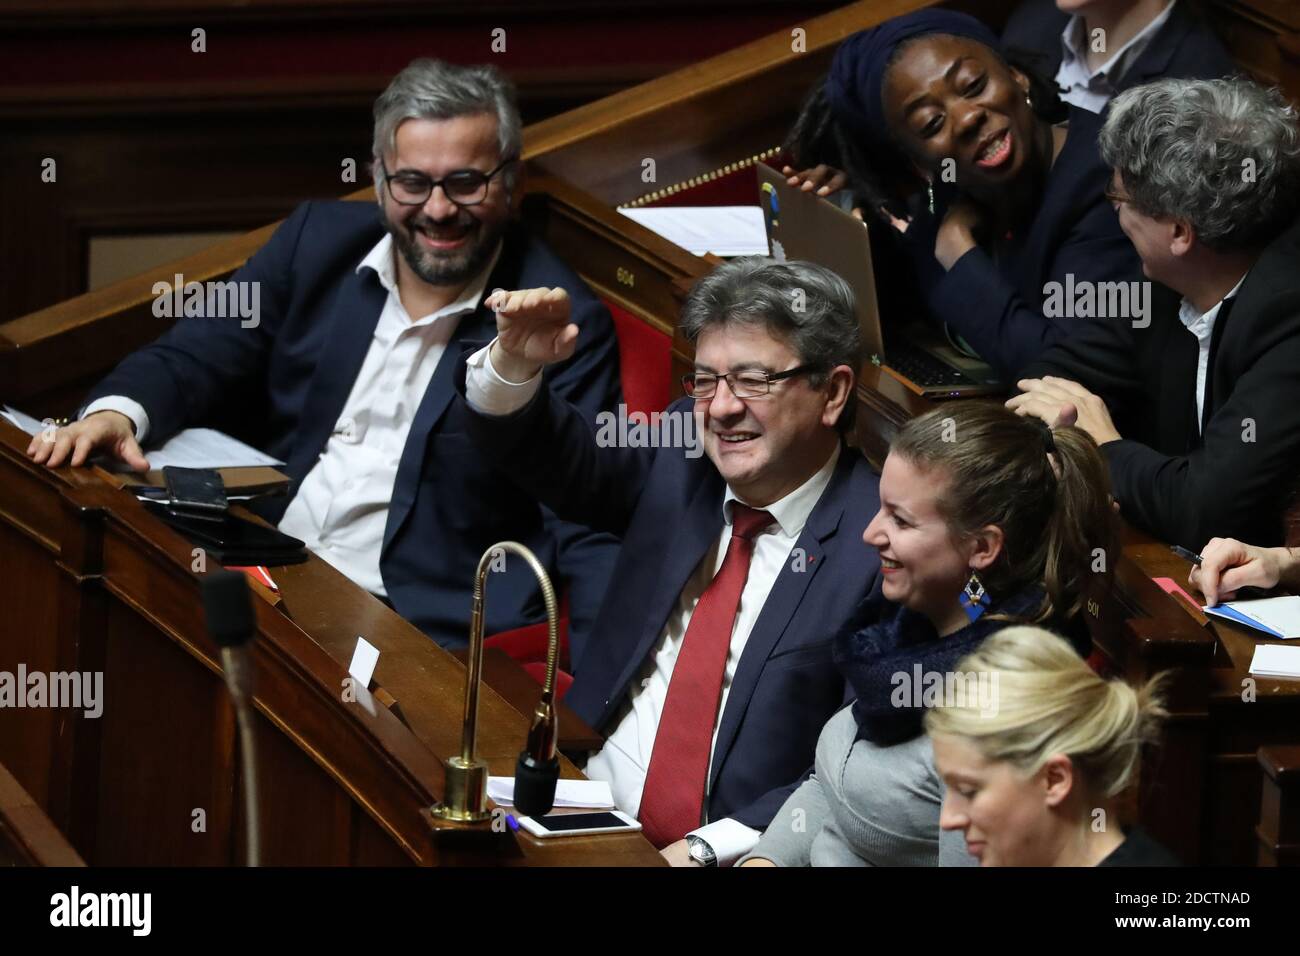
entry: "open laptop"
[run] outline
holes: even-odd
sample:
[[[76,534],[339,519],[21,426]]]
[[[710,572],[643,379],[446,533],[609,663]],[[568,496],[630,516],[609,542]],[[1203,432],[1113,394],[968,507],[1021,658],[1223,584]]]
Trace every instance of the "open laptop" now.
[[[826,200],[787,184],[786,177],[766,164],[758,163],[760,198],[771,255],[776,259],[804,260],[829,268],[844,279],[854,293],[860,326],[872,361],[916,393],[932,398],[960,397],[991,394],[1007,391],[989,365],[963,352],[947,341],[943,331],[924,319],[905,323],[891,322],[888,330],[882,327],[875,288],[868,230],[861,221]]]

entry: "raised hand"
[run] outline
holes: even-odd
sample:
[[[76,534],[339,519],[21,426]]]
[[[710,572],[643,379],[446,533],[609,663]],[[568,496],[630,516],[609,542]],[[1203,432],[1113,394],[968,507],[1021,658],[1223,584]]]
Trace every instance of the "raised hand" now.
[[[538,288],[518,291],[495,290],[484,303],[496,312],[498,337],[491,350],[492,365],[507,381],[522,382],[533,377],[543,366],[567,360],[574,354],[579,331],[577,326],[570,321],[570,299],[563,288]]]

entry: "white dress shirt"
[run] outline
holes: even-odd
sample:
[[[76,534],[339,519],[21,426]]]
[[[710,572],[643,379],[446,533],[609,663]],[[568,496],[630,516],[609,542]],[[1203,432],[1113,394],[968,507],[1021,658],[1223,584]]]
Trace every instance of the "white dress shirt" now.
[[[373,269],[388,294],[357,378],[322,453],[303,480],[278,526],[283,532],[302,539],[311,550],[371,593],[386,595],[379,564],[389,506],[403,449],[418,406],[461,318],[477,308],[500,249],[457,300],[431,314],[412,321],[399,299],[392,239],[386,234],[354,270]],[[122,396],[110,396],[90,404],[84,414],[105,409],[117,410],[131,418],[142,443],[148,431],[148,418],[140,404]]]
[[[1196,388],[1198,434],[1202,429],[1205,393],[1208,375],[1209,357],[1214,327],[1223,303],[1236,295],[1245,279],[1245,274],[1237,283],[1222,299],[1206,312],[1201,313],[1185,298],[1180,302],[1179,318],[1183,325],[1198,339],[1198,362]]]
[[[731,534],[731,503],[741,500],[728,486],[722,503],[724,527],[687,583],[665,625],[653,654],[648,658],[619,708],[612,731],[602,749],[592,754],[584,770],[588,778],[609,781],[617,807],[634,817],[638,814],[647,773],[673,670],[697,602],[722,566]],[[737,612],[724,673],[722,691],[714,726],[712,746],[716,746],[718,728],[741,655],[756,621],[809,516],[830,481],[839,456],[838,446],[820,470],[796,489],[764,509],[772,515],[775,523],[756,537],[750,567]],[[493,367],[486,347],[469,358],[466,395],[474,408],[490,414],[507,414],[527,404],[540,386],[540,375],[523,384],[505,382]],[[707,821],[707,792],[704,801],[704,825],[691,833],[705,839],[715,851],[720,866],[729,865],[757,844],[760,833],[730,818]]]
[[[1056,77],[1056,83],[1062,90],[1060,97],[1063,101],[1094,113],[1101,113],[1116,94],[1123,77],[1169,18],[1176,0],[1170,0],[1162,12],[1095,71],[1089,70],[1087,56],[1091,46],[1091,38],[1086,31],[1085,19],[1077,14],[1071,16],[1063,31],[1061,39],[1063,56]]]

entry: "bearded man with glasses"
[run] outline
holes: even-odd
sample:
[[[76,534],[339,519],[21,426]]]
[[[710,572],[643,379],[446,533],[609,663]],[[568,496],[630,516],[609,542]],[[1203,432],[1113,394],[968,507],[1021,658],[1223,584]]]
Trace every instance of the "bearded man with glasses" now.
[[[570,268],[512,220],[519,195],[521,125],[511,86],[495,68],[416,60],[398,75],[376,102],[372,165],[379,208],[359,202],[309,202],[296,209],[233,279],[256,287],[261,310],[253,321],[186,315],[157,341],[129,357],[92,391],[80,419],[29,451],[48,466],[84,464],[94,452],[107,453],[142,471],[148,466],[140,446],[164,442],[183,427],[219,426],[287,463],[292,494],[258,504],[258,511],[442,644],[464,644],[468,633],[472,581],[481,552],[503,538],[528,544],[554,576],[569,583],[571,646],[576,657],[617,553],[617,540],[557,520],[532,500],[522,497],[471,445],[453,398],[452,373],[462,346],[491,339],[496,322],[484,299],[491,288],[545,285],[565,290],[579,331],[570,357],[548,370],[545,383],[589,420],[620,403],[618,348],[608,311]],[[532,571],[518,561],[494,576],[486,626],[489,635],[543,620],[544,609]]]
[[[832,640],[863,598],[878,586],[879,557],[861,538],[879,507],[878,480],[861,453],[847,445],[856,406],[855,381],[865,354],[851,292],[838,275],[809,263],[749,258],[730,261],[696,284],[685,305],[679,328],[695,348],[694,370],[682,381],[686,394],[665,413],[692,417],[706,457],[692,440],[679,447],[605,447],[579,411],[542,386],[544,370],[569,359],[578,333],[565,292],[538,288],[493,293],[499,336],[458,369],[458,386],[476,445],[531,494],[562,517],[620,535],[624,546],[566,703],[608,739],[585,763],[588,777],[609,781],[618,808],[639,818],[646,834],[673,864],[728,865],[750,850],[787,797],[810,771],[821,726],[845,703],[845,681],[831,659]]]

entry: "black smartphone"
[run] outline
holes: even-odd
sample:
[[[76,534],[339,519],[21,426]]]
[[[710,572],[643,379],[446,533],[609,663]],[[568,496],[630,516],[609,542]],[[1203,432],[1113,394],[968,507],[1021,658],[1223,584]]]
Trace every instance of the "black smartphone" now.
[[[214,514],[227,512],[228,503],[222,478],[216,469],[201,469],[167,466],[163,470],[166,488],[172,507],[191,511]]]
[[[226,513],[217,522],[196,516],[182,515],[151,501],[145,501],[145,506],[196,544],[220,550],[244,553],[277,553],[300,551],[305,543],[272,527],[263,526]]]

